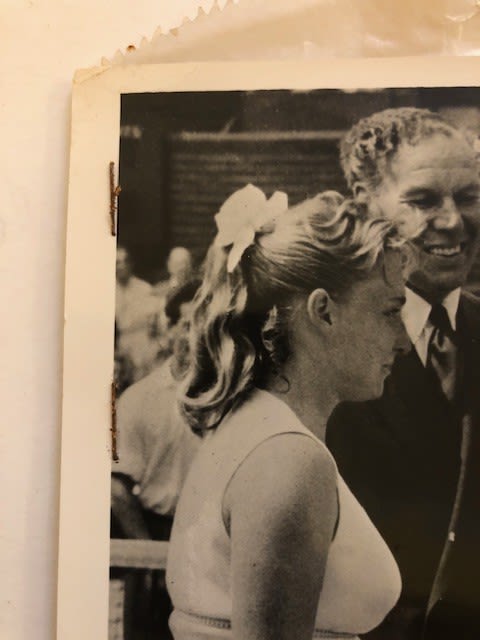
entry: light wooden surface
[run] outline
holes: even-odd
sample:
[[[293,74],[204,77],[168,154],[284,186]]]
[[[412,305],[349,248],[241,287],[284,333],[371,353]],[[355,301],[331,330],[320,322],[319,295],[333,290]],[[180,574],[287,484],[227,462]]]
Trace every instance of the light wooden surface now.
[[[112,539],[110,545],[110,567],[116,567],[142,569],[165,569],[168,549],[168,542],[148,540]]]

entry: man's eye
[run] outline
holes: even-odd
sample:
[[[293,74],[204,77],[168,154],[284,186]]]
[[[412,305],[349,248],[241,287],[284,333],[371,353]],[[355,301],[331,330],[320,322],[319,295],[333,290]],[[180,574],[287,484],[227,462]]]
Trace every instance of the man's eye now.
[[[422,209],[429,209],[435,207],[439,203],[439,199],[432,195],[433,196],[424,196],[408,200],[408,203],[410,206]]]
[[[461,193],[455,195],[454,199],[456,204],[460,206],[472,206],[480,203],[480,194],[474,193]]]

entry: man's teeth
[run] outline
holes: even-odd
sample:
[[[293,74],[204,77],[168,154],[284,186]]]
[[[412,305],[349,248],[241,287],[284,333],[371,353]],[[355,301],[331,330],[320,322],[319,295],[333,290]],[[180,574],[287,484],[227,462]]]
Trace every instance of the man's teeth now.
[[[426,247],[426,251],[431,254],[441,256],[453,256],[457,255],[461,253],[461,245],[457,245],[453,247]]]

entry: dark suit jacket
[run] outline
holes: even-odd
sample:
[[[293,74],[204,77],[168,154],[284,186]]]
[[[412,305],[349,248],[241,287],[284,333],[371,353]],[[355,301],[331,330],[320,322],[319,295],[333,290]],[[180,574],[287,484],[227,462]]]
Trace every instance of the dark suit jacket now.
[[[341,474],[366,510],[390,547],[399,565],[404,585],[400,602],[379,628],[367,636],[373,640],[413,640],[421,637],[428,638],[455,640],[480,638],[480,401],[480,300],[465,292],[461,297],[457,319],[457,330],[463,362],[462,390],[455,407],[451,406],[441,392],[438,383],[422,365],[415,350],[397,360],[380,399],[364,403],[343,403],[333,412],[327,428],[327,444],[335,457]],[[459,474],[463,415],[467,412],[473,416],[472,437],[468,453],[466,481],[455,540],[451,547],[443,580],[443,595],[425,622],[425,614],[431,588],[446,540]]]

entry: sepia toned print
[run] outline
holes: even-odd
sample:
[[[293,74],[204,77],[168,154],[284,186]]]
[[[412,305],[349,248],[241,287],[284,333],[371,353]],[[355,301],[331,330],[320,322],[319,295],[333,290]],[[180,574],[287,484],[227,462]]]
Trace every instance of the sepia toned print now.
[[[407,72],[397,88],[380,69],[374,89],[371,76],[346,89],[299,63],[303,80],[296,83],[291,64],[284,67],[286,82],[261,86],[251,64],[252,84],[205,81],[205,89],[190,85],[160,88],[159,76],[128,91],[128,78],[115,82],[117,119],[105,148],[118,167],[118,225],[102,259],[109,266],[97,276],[106,293],[105,310],[97,315],[116,385],[116,460],[109,465],[107,404],[95,415],[103,432],[102,496],[86,513],[102,522],[104,587],[109,592],[108,624],[105,614],[98,614],[110,638],[174,638],[174,639],[262,637],[395,639],[477,637],[479,605],[476,584],[480,571],[473,548],[480,532],[477,491],[479,301],[480,292],[478,139],[480,135],[479,89],[438,80],[435,87],[414,78],[409,84]],[[105,228],[108,230],[108,165],[105,167]],[[70,220],[76,211],[75,180],[72,176]],[[191,85],[201,84],[201,71],[192,71]],[[95,323],[90,314],[83,330],[88,334]],[[110,573],[105,552],[110,537]]]

